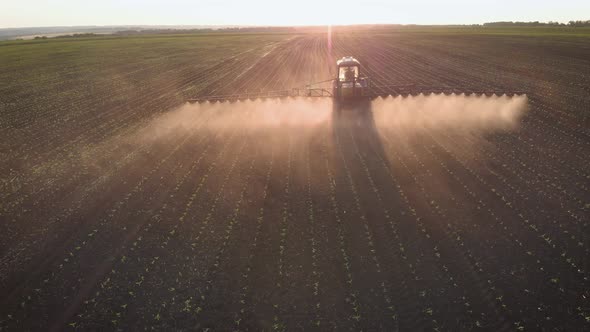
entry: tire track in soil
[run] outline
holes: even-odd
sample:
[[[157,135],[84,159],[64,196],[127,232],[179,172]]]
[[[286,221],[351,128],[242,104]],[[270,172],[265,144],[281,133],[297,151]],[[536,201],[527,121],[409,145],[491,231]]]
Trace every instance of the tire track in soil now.
[[[218,131],[213,137],[212,133],[205,132],[203,139],[207,138],[209,142],[199,154],[194,154],[196,158],[188,162],[178,161],[177,166],[184,166],[187,170],[181,167],[172,173],[177,173],[175,187],[171,190],[165,190],[162,194],[162,203],[153,205],[159,209],[144,210],[138,211],[137,218],[143,221],[135,225],[131,232],[125,234],[120,246],[108,259],[103,262],[102,268],[98,268],[96,272],[87,274],[94,276],[81,288],[87,291],[78,293],[76,300],[70,303],[68,313],[63,316],[68,318],[55,326],[65,325],[69,318],[76,312],[83,302],[95,312],[108,311],[99,308],[100,302],[106,297],[112,301],[116,298],[124,303],[124,297],[120,294],[129,294],[130,290],[118,293],[112,289],[119,283],[125,284],[131,279],[139,287],[143,281],[144,275],[134,275],[140,268],[131,268],[135,261],[145,263],[141,258],[141,254],[145,248],[140,245],[152,240],[150,231],[161,223],[167,212],[175,213],[177,209],[175,205],[176,197],[185,197],[190,195],[182,193],[191,185],[191,175],[196,171],[202,171],[206,174],[200,175],[199,187],[204,183],[212,169],[211,165],[201,165],[202,160],[206,162],[211,149],[216,147],[221,137],[228,134],[227,129]],[[101,295],[97,294],[89,300],[91,290],[97,289],[100,284]],[[221,147],[223,152],[235,134],[232,134]],[[85,308],[77,316],[81,318],[90,316]],[[125,268],[131,271],[131,275],[126,274]],[[80,323],[74,322],[75,326],[80,327]],[[163,234],[169,234],[170,230],[168,230]],[[111,291],[110,295],[104,295]],[[186,152],[196,152],[192,150]]]
[[[81,243],[67,241],[63,242],[63,251],[54,248],[54,255],[46,259],[37,270],[41,271],[51,264],[58,264],[60,257],[66,257],[59,266],[50,268],[51,274],[37,277],[39,285],[39,290],[59,288],[63,290],[59,292],[63,297],[63,301],[68,301],[69,295],[79,290],[79,284],[87,277],[93,274],[84,272],[87,268],[94,269],[92,265],[86,265],[84,255],[90,255],[92,260],[97,259],[95,254],[106,255],[120,243],[117,236],[120,231],[113,227],[114,216],[127,220],[134,219],[134,215],[125,215],[125,213],[146,213],[143,209],[136,210],[128,207],[153,200],[155,205],[159,198],[157,196],[143,197],[144,186],[162,185],[162,181],[146,181],[150,178],[158,178],[169,177],[175,175],[163,166],[170,162],[173,170],[177,170],[182,164],[175,162],[173,157],[179,155],[184,156],[181,149],[189,146],[190,138],[199,132],[186,133],[184,138],[180,137],[176,147],[169,152],[150,172],[140,178],[135,187],[131,188],[124,197],[122,201],[118,201],[112,208],[101,208],[96,210],[105,210],[98,224],[89,224],[83,229],[72,229],[79,233],[69,237],[74,239],[85,238],[79,234],[88,234],[92,235]],[[29,298],[28,302],[38,298],[43,298],[40,291],[33,292],[32,279],[23,284],[25,293],[23,297]],[[63,279],[75,283],[70,285],[66,284],[49,287],[49,284],[63,274],[71,276]],[[45,308],[52,310],[57,310],[62,307],[59,300],[54,303],[53,308]],[[112,244],[112,249],[107,249],[103,243]],[[197,145],[204,143],[206,137],[202,137]],[[104,242],[100,239],[108,237],[109,241]],[[152,190],[148,188],[147,192],[157,192],[157,190]],[[129,210],[123,210],[124,205]],[[93,209],[89,214],[94,215]],[[46,298],[51,296],[47,294]]]
[[[192,263],[186,261],[191,257],[184,254],[188,250],[193,251],[187,236],[196,232],[197,220],[204,220],[207,206],[214,207],[215,201],[209,194],[212,188],[225,186],[231,174],[221,173],[227,167],[233,169],[237,161],[233,158],[227,158],[227,155],[231,155],[239,152],[244,146],[237,143],[236,132],[232,132],[234,128],[229,125],[228,130],[233,133],[222,141],[222,147],[218,151],[215,158],[204,171],[198,182],[190,182],[177,197],[184,197],[188,198],[184,205],[177,203],[170,206],[167,213],[163,214],[157,224],[151,229],[150,238],[146,240],[147,260],[152,260],[150,273],[135,276],[139,287],[131,288],[126,294],[124,302],[129,304],[131,309],[127,310],[127,314],[121,324],[129,324],[135,320],[140,320],[146,324],[154,323],[155,315],[153,311],[161,311],[163,305],[174,305],[176,299],[175,288],[178,288],[178,292],[190,292],[190,274],[194,270],[186,271],[187,265]],[[165,300],[141,311],[132,309],[144,302],[150,303],[154,300],[153,296],[160,296]],[[167,280],[175,287],[160,290],[156,285],[160,285]],[[168,303],[169,298],[172,293],[172,302]],[[238,136],[243,140],[244,132]],[[187,278],[188,284],[181,284]],[[184,272],[185,278],[179,279]],[[220,196],[215,196],[218,202]],[[163,316],[162,320],[169,319]]]
[[[347,140],[348,132],[358,119],[351,119],[347,116],[356,112],[361,112],[367,110],[345,109],[334,111],[332,119],[333,123],[333,133],[341,163],[343,167],[341,171],[350,187],[350,197],[343,196],[341,200],[350,210],[346,212],[345,222],[350,228],[350,234],[354,234],[359,238],[364,237],[367,243],[362,245],[363,249],[353,251],[352,260],[354,264],[357,254],[361,272],[358,279],[361,286],[359,299],[360,305],[367,308],[368,316],[363,318],[362,326],[372,330],[384,330],[393,331],[398,329],[397,315],[390,295],[392,286],[388,277],[384,274],[383,262],[388,261],[389,257],[384,256],[386,251],[379,251],[377,247],[377,235],[384,232],[382,223],[373,223],[375,210],[374,202],[364,201],[361,197],[373,194],[369,191],[374,188],[371,184],[370,174],[365,174],[358,155],[354,154],[356,146],[351,141]],[[365,180],[366,176],[369,176],[369,183]]]
[[[492,207],[494,212],[488,208],[488,212],[493,216],[497,214],[503,219],[510,221],[502,229],[507,232],[513,243],[517,244],[516,251],[508,252],[502,260],[506,261],[510,256],[513,260],[517,251],[522,254],[522,261],[511,264],[504,262],[500,265],[505,265],[501,270],[510,270],[509,266],[513,266],[511,276],[515,275],[514,271],[522,270],[526,266],[537,266],[534,273],[529,270],[525,274],[518,275],[519,279],[506,281],[505,289],[515,289],[505,293],[510,294],[522,294],[524,289],[524,297],[517,303],[512,306],[519,308],[522,317],[526,317],[539,315],[538,319],[530,318],[524,320],[530,321],[529,325],[537,325],[539,321],[545,320],[548,313],[554,313],[563,311],[563,309],[556,308],[552,309],[547,303],[552,303],[556,300],[546,301],[539,300],[546,296],[553,298],[562,303],[578,303],[583,306],[588,300],[580,295],[583,285],[587,283],[587,277],[579,271],[564,272],[556,268],[558,264],[555,260],[569,267],[570,264],[557,253],[552,252],[543,239],[536,236],[530,236],[531,229],[524,227],[518,219],[522,218],[517,211],[508,208],[504,201],[496,203],[499,198],[494,196],[486,197],[486,192],[479,190],[484,200],[479,203],[487,202]],[[455,163],[459,165],[456,174],[464,174],[463,178],[468,185],[474,180],[469,179],[465,161],[461,161],[444,145],[436,142],[436,146],[442,149],[441,155],[451,156]],[[479,177],[473,187],[481,187],[483,178]],[[553,317],[549,325],[564,317]],[[503,234],[494,234],[492,238],[504,238]],[[500,187],[492,185],[496,182],[486,182],[487,186]],[[523,310],[530,310],[528,315],[522,314]],[[544,282],[538,279],[540,275],[544,276]],[[518,283],[522,287],[516,287],[517,282],[522,280],[522,284]],[[497,279],[501,284],[502,279]]]
[[[389,168],[403,179],[402,174],[410,170],[405,166],[409,161],[405,155],[398,155],[394,163],[402,165],[403,169],[397,170],[379,156],[388,151],[393,151],[396,147],[381,145],[379,136],[370,115],[360,115],[356,126],[350,130],[351,145],[357,147],[359,144],[365,148],[357,149],[357,156],[365,167],[365,172],[370,183],[384,183],[393,181],[392,186],[386,186],[381,189],[379,185],[374,185],[372,190],[379,200],[381,190],[389,191],[397,186],[400,192],[383,197],[401,196],[400,201],[406,203],[401,207],[402,213],[402,220],[406,220],[405,216],[414,216],[415,220],[410,222],[414,231],[400,225],[402,232],[397,237],[406,237],[411,233],[421,234],[419,239],[408,240],[400,245],[402,259],[407,260],[407,247],[411,248],[409,255],[415,257],[408,266],[414,280],[427,279],[429,274],[435,274],[442,277],[441,281],[429,280],[427,287],[415,291],[416,296],[423,298],[421,314],[425,317],[425,321],[431,320],[434,325],[432,329],[444,329],[450,325],[470,328],[475,325],[476,320],[473,316],[473,308],[479,306],[463,294],[452,301],[453,307],[448,302],[446,310],[453,310],[450,314],[435,311],[431,309],[440,306],[436,305],[437,297],[442,295],[441,301],[448,301],[455,298],[455,293],[462,293],[458,285],[470,284],[462,280],[461,273],[465,269],[458,268],[452,273],[453,262],[444,261],[444,257],[452,257],[456,260],[455,248],[448,248],[448,240],[440,240],[440,232],[435,226],[437,217],[431,207],[425,203],[430,200],[427,193],[423,191],[415,192],[420,186],[413,185],[407,186],[408,181],[397,182],[390,173],[389,179],[385,178],[381,181],[373,180],[385,177],[386,174],[380,174],[379,170],[365,161],[365,155],[368,160],[376,160],[370,157],[372,153],[363,151],[373,151],[385,170]],[[364,196],[371,205],[375,201],[369,198],[373,194],[369,189]],[[436,269],[432,272],[422,271],[425,269]],[[441,286],[433,286],[439,282],[443,282]],[[413,320],[401,322],[406,325]],[[385,230],[375,233],[383,234]],[[408,197],[403,193],[408,191]],[[395,139],[402,145],[402,141]],[[374,220],[381,219],[375,216]],[[389,242],[386,238],[383,242]],[[407,310],[406,307],[399,310]]]
[[[259,252],[258,248],[261,231],[265,218],[269,184],[273,173],[275,158],[275,147],[270,146],[270,156],[267,156],[268,160],[264,169],[266,173],[258,175],[260,179],[258,183],[254,183],[246,195],[249,199],[250,205],[243,214],[246,218],[243,223],[243,229],[234,247],[229,249],[233,252],[227,255],[234,258],[219,269],[223,272],[224,276],[218,279],[222,285],[216,285],[216,295],[212,297],[213,302],[223,300],[227,308],[226,319],[220,318],[220,326],[225,329],[244,330],[257,330],[257,322],[251,318],[253,314],[250,307],[252,296],[250,282],[253,261]],[[237,281],[233,279],[239,277]],[[206,311],[203,315],[207,315]]]

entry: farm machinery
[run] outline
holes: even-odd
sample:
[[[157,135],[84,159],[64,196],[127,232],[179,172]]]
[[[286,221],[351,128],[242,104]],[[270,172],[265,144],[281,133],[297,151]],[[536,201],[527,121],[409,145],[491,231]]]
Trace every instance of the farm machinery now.
[[[509,92],[496,90],[460,90],[449,87],[440,86],[436,87],[412,84],[404,85],[373,85],[368,77],[363,75],[360,62],[352,56],[346,56],[336,61],[336,77],[326,80],[309,84],[303,87],[284,90],[249,92],[233,94],[203,96],[189,99],[189,103],[219,102],[275,98],[302,97],[332,98],[336,104],[371,100],[379,97],[439,94],[449,95],[454,94],[497,96],[505,95],[510,96],[524,94],[516,91]],[[331,87],[318,87],[319,85],[331,82]]]

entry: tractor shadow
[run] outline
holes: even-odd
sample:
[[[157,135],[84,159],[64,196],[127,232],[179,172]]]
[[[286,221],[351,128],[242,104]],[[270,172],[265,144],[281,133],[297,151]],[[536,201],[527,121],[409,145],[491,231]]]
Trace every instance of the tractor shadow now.
[[[360,100],[352,103],[342,104],[334,103],[332,111],[332,138],[335,143],[340,145],[341,149],[346,150],[353,150],[358,149],[358,152],[369,162],[377,161],[381,158],[389,169],[391,166],[387,157],[383,143],[377,127],[375,121],[372,102],[369,100]],[[358,161],[358,158],[352,160]]]
[[[366,309],[362,314],[361,325],[369,330],[396,330],[395,326],[382,326],[373,324],[381,324],[386,313],[381,309],[388,307],[388,303],[373,293],[373,289],[379,289],[382,281],[380,275],[368,258],[374,249],[381,264],[381,270],[393,284],[400,284],[399,274],[394,268],[398,262],[393,251],[385,217],[385,210],[396,211],[401,203],[395,198],[397,194],[389,176],[392,171],[386,148],[375,120],[372,102],[368,100],[344,105],[334,105],[332,114],[331,129],[332,153],[336,193],[336,199],[341,209],[341,217],[348,249],[350,253],[350,260],[359,295],[358,300]],[[368,231],[367,226],[373,237],[374,248],[369,246],[367,240],[363,235]]]

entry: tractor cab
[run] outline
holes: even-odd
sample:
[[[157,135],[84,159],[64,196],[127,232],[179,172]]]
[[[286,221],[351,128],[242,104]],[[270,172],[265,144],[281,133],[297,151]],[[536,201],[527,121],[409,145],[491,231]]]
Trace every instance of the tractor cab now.
[[[356,99],[369,96],[369,82],[367,77],[361,76],[361,69],[360,62],[356,59],[350,56],[348,57],[344,57],[337,61],[337,77],[334,81],[333,88],[333,95],[336,100],[341,100]]]

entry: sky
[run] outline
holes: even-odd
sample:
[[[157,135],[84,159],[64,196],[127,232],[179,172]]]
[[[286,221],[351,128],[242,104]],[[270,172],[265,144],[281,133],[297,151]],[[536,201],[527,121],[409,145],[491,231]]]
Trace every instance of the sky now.
[[[371,0],[367,1],[333,0],[300,0],[292,1],[270,0],[105,0],[96,1],[76,0],[0,0],[0,28],[21,27],[72,26],[97,25],[257,25],[268,26],[368,24],[386,23],[409,24],[474,24],[495,21],[553,21],[566,22],[570,20],[590,20],[590,0],[409,0]]]

